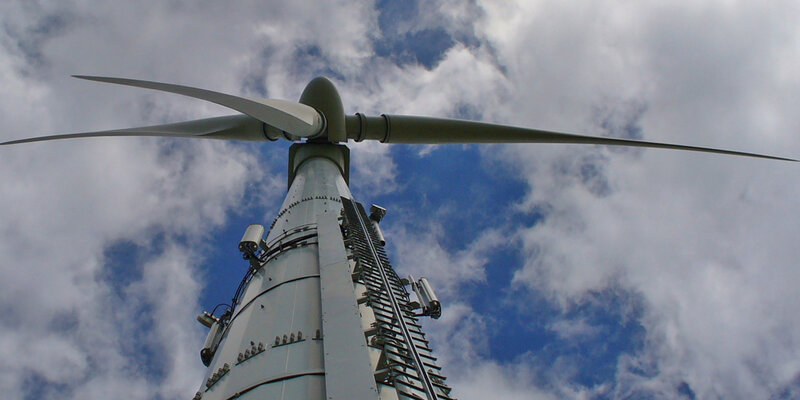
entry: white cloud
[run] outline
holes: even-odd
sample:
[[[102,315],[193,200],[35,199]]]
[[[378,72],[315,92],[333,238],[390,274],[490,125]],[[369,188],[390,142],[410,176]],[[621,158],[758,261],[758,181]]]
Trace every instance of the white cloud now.
[[[194,279],[203,246],[174,241],[173,236],[203,238],[224,220],[226,211],[241,195],[246,180],[258,177],[251,174],[254,158],[225,143],[205,143],[177,147],[159,155],[159,146],[169,145],[167,141],[118,139],[20,147],[11,151],[3,150],[3,213],[1,301],[10,310],[9,321],[1,332],[5,361],[0,368],[12,378],[3,389],[8,393],[21,393],[36,389],[24,383],[37,377],[49,384],[62,384],[66,391],[51,394],[56,397],[79,397],[92,392],[107,395],[117,392],[136,399],[135,392],[127,395],[128,385],[139,385],[141,398],[150,398],[157,390],[169,398],[185,396],[194,385],[200,372],[195,353],[200,340],[190,318],[198,306],[199,285]],[[168,260],[138,266],[135,259],[105,257],[108,247],[120,242],[138,245],[144,253]],[[144,351],[168,347],[163,360],[149,364]],[[159,370],[164,362],[164,380],[147,381],[141,374]],[[109,279],[123,279],[118,289]],[[128,285],[120,275],[135,277]],[[164,251],[154,235],[167,244]],[[154,334],[159,340],[147,339]]]
[[[358,182],[359,192],[364,192],[369,197],[393,192],[397,189],[396,176],[397,166],[390,156],[390,148],[379,143],[371,142],[363,142],[361,143],[352,143],[350,147],[351,149],[351,182]]]
[[[436,222],[415,226],[405,225],[401,222],[386,232],[392,239],[391,245],[396,256],[394,262],[402,273],[413,274],[416,278],[425,277],[436,283],[435,289],[438,295],[448,299],[459,299],[458,292],[465,283],[486,281],[485,268],[490,252],[505,244],[506,240],[497,230],[490,230],[481,234],[471,243],[467,244],[465,249],[451,254],[441,243],[446,232]],[[395,210],[401,212],[401,216],[395,218],[401,221],[413,220],[414,209],[407,211]]]
[[[0,331],[2,390],[10,399],[34,396],[41,398],[189,398],[199,385],[202,369],[197,356],[201,338],[194,319],[200,292],[197,266],[207,248],[201,242],[225,221],[233,205],[240,202],[247,184],[262,177],[252,149],[219,142],[190,143],[151,139],[101,139],[46,143],[3,148],[0,206],[3,221],[0,239],[0,301],[8,314]],[[4,140],[41,134],[110,128],[187,119],[220,110],[190,101],[68,79],[71,73],[109,73],[187,83],[206,82],[206,86],[231,91],[238,89],[234,56],[247,48],[220,45],[247,31],[232,23],[233,30],[211,30],[198,25],[194,15],[168,14],[156,6],[148,15],[123,7],[61,10],[8,2],[3,5],[2,60],[1,129]],[[140,256],[117,259],[106,251],[120,243],[132,245]],[[55,19],[63,20],[62,28],[49,34],[40,33]],[[226,61],[210,64],[209,55]],[[226,69],[229,75],[220,75],[215,68]],[[36,34],[41,40],[25,41]],[[174,50],[179,41],[184,50]]]
[[[478,116],[495,122],[597,134],[626,134],[624,127],[639,126],[645,139],[734,148],[792,156],[800,154],[797,80],[798,9],[795,3],[633,3],[610,1],[589,4],[510,2],[425,4],[426,17],[407,30],[441,26],[456,37],[471,36],[468,44],[455,44],[431,70],[418,65],[398,65],[372,54],[372,39],[377,37],[377,13],[368,2],[219,5],[61,3],[57,5],[4,2],[0,8],[0,130],[3,140],[50,133],[102,129],[188,119],[224,112],[220,107],[178,97],[69,79],[71,73],[111,74],[195,85],[234,93],[296,99],[312,75],[327,73],[338,83],[348,112]],[[795,304],[798,224],[795,205],[800,194],[795,165],[693,154],[547,145],[495,147],[481,155],[518,172],[530,192],[505,213],[543,213],[543,221],[508,234],[521,244],[526,263],[516,267],[516,289],[535,291],[566,310],[599,289],[627,290],[643,303],[641,322],[647,334],[642,351],[619,358],[614,385],[587,388],[576,384],[569,359],[553,367],[537,364],[533,353],[509,363],[494,362],[484,348],[493,317],[476,313],[458,294],[459,284],[483,282],[487,260],[508,226],[494,226],[463,249],[451,251],[440,245],[444,215],[425,214],[386,233],[400,255],[395,264],[416,268],[454,301],[438,324],[430,324],[459,398],[587,398],[597,394],[675,397],[683,382],[699,397],[758,398],[773,396],[798,379],[800,346]],[[31,393],[33,378],[66,385],[68,393],[46,392],[39,397],[107,398],[116,395],[138,398],[190,396],[198,385],[197,334],[190,322],[200,287],[186,238],[199,239],[223,223],[250,183],[261,178],[272,188],[280,186],[270,172],[259,173],[254,148],[220,143],[188,143],[153,140],[101,139],[0,148],[0,302],[7,314],[0,329],[0,389],[14,399]],[[392,161],[390,147],[354,146],[354,175],[371,196],[400,191],[396,181],[403,167]],[[130,242],[145,254],[119,289],[102,277],[114,264],[104,256],[110,245]],[[594,327],[569,318],[550,328],[578,341]],[[126,346],[169,346],[159,360],[144,360],[126,350]],[[142,315],[126,316],[145,309],[163,322],[143,331]],[[160,373],[155,381],[139,370]],[[411,234],[418,224],[428,232]]]
[[[144,265],[143,279],[131,287],[131,293],[139,297],[154,300],[151,318],[158,322],[150,338],[151,346],[163,352],[168,357],[165,361],[163,381],[158,385],[158,393],[164,398],[178,398],[185,394],[186,388],[197,385],[197,377],[202,368],[197,364],[198,349],[201,344],[193,331],[185,329],[195,323],[193,315],[197,308],[197,302],[186,301],[196,297],[201,285],[197,280],[195,270],[186,267],[196,262],[193,252],[188,249],[174,246],[165,250],[158,258]]]
[[[527,264],[516,273],[516,281],[546,294],[563,307],[594,292],[619,285],[643,297],[646,306],[643,321],[648,337],[642,358],[651,357],[657,368],[655,377],[640,376],[618,382],[620,394],[638,390],[666,397],[676,396],[676,382],[686,381],[699,397],[770,397],[795,380],[798,372],[796,361],[800,348],[791,344],[799,334],[792,292],[796,290],[798,253],[794,242],[798,225],[793,210],[798,195],[791,165],[750,160],[654,151],[623,153],[598,148],[508,146],[497,158],[517,164],[527,177],[531,191],[520,209],[546,211],[542,222],[518,232],[526,248]],[[623,104],[630,98],[647,106],[639,122],[646,139],[713,145],[789,155],[797,154],[798,144],[789,135],[798,122],[781,92],[787,90],[772,72],[796,61],[786,56],[797,39],[796,29],[780,27],[792,7],[728,8],[716,3],[701,7],[629,8],[609,7],[612,3],[575,10],[564,5],[536,7],[536,12],[489,9],[488,15],[507,16],[511,20],[487,19],[488,35],[498,50],[498,58],[511,65],[509,79],[521,83],[512,106],[532,110],[514,117],[526,122],[586,131],[600,131],[592,127],[593,109]],[[593,189],[598,179],[609,188],[605,194]],[[587,181],[584,166],[591,166],[597,174]]]
[[[618,398],[634,394],[679,397],[681,390],[694,392],[698,397],[761,398],[781,393],[799,377],[795,298],[798,254],[795,242],[798,224],[794,210],[798,195],[794,165],[693,154],[562,146],[510,146],[483,154],[515,168],[527,180],[530,192],[516,207],[517,212],[543,214],[543,220],[513,234],[523,242],[526,264],[516,272],[515,282],[544,295],[566,312],[598,291],[609,289],[628,291],[645,306],[641,322],[646,333],[643,351],[620,357],[615,388],[595,388]],[[773,153],[792,157],[800,147],[793,135],[800,122],[795,115],[796,75],[784,73],[797,65],[798,32],[789,21],[797,17],[797,6],[787,3],[762,6],[713,3],[658,6],[648,4],[624,5],[611,1],[577,7],[564,3],[484,3],[474,22],[479,36],[505,71],[499,87],[509,87],[500,104],[482,103],[484,114],[515,124],[597,134],[627,135],[626,127],[638,127],[646,140],[670,141]],[[435,234],[418,233],[399,254],[402,265],[413,265],[423,260],[448,261],[456,257],[438,246]],[[455,276],[441,276],[445,282],[482,279],[486,265],[479,263]],[[566,336],[591,332],[594,328],[570,320],[550,326]],[[513,365],[497,365],[483,354],[469,361],[476,371],[497,369],[508,375]],[[588,393],[560,391],[574,383],[567,379],[551,393],[578,398]],[[449,364],[457,382],[473,374]],[[458,396],[481,396],[473,384]],[[472,89],[493,92],[484,78]],[[445,358],[464,349],[443,346]],[[449,327],[461,326],[457,319],[439,322]],[[433,328],[434,337],[453,338]],[[444,80],[433,70],[431,82]],[[465,343],[481,343],[477,334]],[[448,65],[453,52],[439,64]],[[465,96],[453,94],[450,103]],[[393,232],[393,238],[411,236]]]

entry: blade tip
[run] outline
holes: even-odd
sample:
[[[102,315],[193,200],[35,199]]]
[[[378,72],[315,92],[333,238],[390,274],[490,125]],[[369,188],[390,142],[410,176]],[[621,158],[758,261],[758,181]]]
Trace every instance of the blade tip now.
[[[78,74],[74,74],[70,76],[72,77],[85,80],[96,81],[104,81],[110,78],[100,76],[82,75]]]

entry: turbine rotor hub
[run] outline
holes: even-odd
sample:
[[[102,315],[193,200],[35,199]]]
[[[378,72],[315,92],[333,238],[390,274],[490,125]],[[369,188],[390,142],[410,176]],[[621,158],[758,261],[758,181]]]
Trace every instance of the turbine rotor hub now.
[[[325,118],[325,127],[321,135],[314,137],[311,141],[321,141],[334,143],[347,141],[347,137],[345,123],[345,116],[341,99],[338,91],[331,81],[324,77],[316,77],[307,85],[301,95],[299,102],[314,108]]]

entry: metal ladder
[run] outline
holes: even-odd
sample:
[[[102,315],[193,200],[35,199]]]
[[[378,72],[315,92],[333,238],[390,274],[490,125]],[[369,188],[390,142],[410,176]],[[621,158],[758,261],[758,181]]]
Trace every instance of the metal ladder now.
[[[430,347],[412,307],[409,303],[409,294],[391,265],[362,205],[342,197],[343,211],[342,229],[346,247],[350,250],[354,262],[353,281],[366,287],[366,294],[357,301],[371,308],[376,320],[365,333],[368,345],[381,352],[376,366],[375,377],[377,383],[394,387],[399,398],[424,399],[453,399],[449,395],[451,389],[447,385]]]

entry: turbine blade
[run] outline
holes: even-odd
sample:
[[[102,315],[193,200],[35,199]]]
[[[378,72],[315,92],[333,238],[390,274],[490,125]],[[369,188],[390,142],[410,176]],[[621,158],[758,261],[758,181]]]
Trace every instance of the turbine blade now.
[[[358,141],[370,139],[388,143],[423,144],[507,143],[540,143],[585,144],[640,147],[668,149],[722,154],[798,162],[800,160],[775,156],[712,148],[675,144],[589,136],[508,126],[471,121],[412,116],[390,115],[383,115],[379,117],[367,117],[360,114],[346,118],[348,138]]]
[[[122,78],[76,75],[72,75],[77,78],[95,81],[125,85],[168,92],[204,100],[230,108],[248,115],[269,125],[299,137],[312,137],[321,133],[324,128],[324,118],[312,107],[299,103],[283,100],[248,98],[231,95],[204,89],[180,85]]]
[[[180,137],[253,141],[276,140],[278,137],[268,137],[266,128],[262,122],[246,115],[228,116],[196,120],[185,122],[134,128],[101,131],[55,135],[15,140],[0,143],[0,145],[7,145],[63,139],[93,137],[155,136],[160,137]]]

